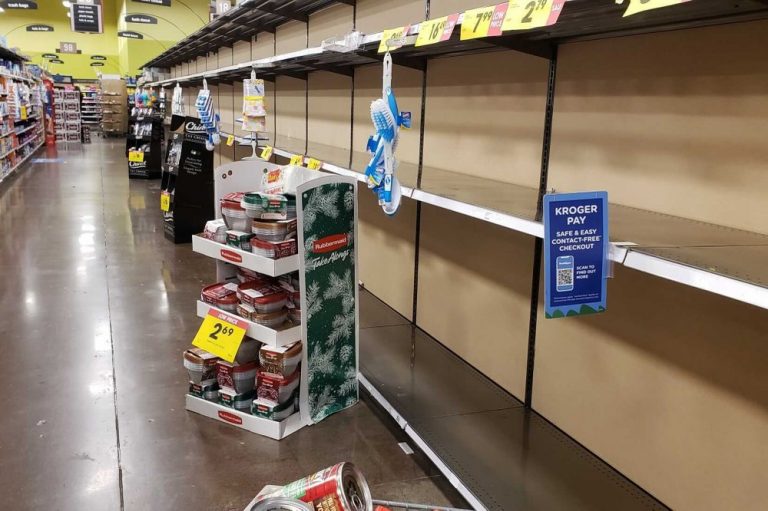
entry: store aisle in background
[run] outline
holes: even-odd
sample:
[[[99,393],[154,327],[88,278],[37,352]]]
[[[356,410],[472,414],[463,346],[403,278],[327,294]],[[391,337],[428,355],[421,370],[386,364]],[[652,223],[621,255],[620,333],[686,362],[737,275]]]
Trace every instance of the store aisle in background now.
[[[192,252],[190,245],[174,245],[163,238],[159,201],[159,181],[128,181],[123,140],[95,141],[79,150],[41,153],[17,178],[0,186],[0,273],[3,281],[0,326],[5,391],[0,399],[0,502],[14,502],[14,509],[98,510],[241,510],[265,483],[286,483],[339,461],[352,461],[362,469],[376,498],[459,506],[467,505],[421,454],[406,455],[398,444],[404,437],[369,401],[278,442],[187,412],[183,407],[187,377],[180,358],[200,324],[193,306],[202,286],[215,280],[215,266],[210,259]]]

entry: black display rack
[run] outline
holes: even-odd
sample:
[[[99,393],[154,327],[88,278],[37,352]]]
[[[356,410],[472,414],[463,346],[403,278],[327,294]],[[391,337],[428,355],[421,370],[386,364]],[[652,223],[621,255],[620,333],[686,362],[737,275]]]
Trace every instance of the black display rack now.
[[[192,236],[202,231],[206,222],[215,216],[213,199],[214,195],[213,160],[213,152],[206,149],[206,134],[198,118],[173,115],[171,119],[171,136],[168,142],[162,169],[161,193],[167,195],[168,211],[163,211],[164,231],[166,238],[176,243],[191,243]]]
[[[162,169],[164,134],[163,117],[159,113],[149,115],[131,115],[129,119],[128,135],[126,141],[126,154],[129,158],[128,167],[130,178],[160,178]],[[152,122],[151,134],[136,135],[136,125]],[[138,150],[144,152],[143,161],[131,161],[130,152]]]

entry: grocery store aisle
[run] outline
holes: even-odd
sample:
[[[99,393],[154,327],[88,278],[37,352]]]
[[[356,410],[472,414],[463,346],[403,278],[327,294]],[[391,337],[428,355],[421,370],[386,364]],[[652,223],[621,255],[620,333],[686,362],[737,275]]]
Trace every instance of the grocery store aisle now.
[[[0,502],[13,502],[16,509],[99,510],[240,510],[264,484],[287,482],[339,461],[353,461],[363,470],[377,498],[441,504],[464,505],[447,483],[419,454],[407,456],[397,444],[403,440],[374,406],[365,400],[354,408],[278,443],[184,411],[186,376],[179,357],[200,324],[193,307],[201,286],[214,278],[214,262],[192,252],[189,245],[175,246],[163,238],[159,209],[159,181],[128,181],[123,140],[95,141],[81,149],[43,154],[0,189],[0,266],[4,287],[0,325],[5,391],[0,399]]]

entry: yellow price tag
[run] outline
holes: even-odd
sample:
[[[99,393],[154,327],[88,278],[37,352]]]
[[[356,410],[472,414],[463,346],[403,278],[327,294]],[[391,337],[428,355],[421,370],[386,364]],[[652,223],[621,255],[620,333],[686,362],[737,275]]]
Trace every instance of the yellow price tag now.
[[[296,154],[297,155],[293,155],[290,159],[290,165],[295,166],[303,166],[304,161],[304,157],[305,156]]]
[[[307,163],[307,168],[313,170],[319,170],[321,169],[323,164],[322,161],[313,158],[309,158],[308,162]]]
[[[211,309],[203,321],[191,344],[230,362],[234,361],[246,332],[247,325],[245,321],[223,311]]]
[[[649,10],[677,5],[691,0],[630,0],[630,3],[623,16],[625,17]]]
[[[162,192],[160,196],[160,207],[161,211],[166,212],[170,211],[170,193],[166,192]]]
[[[417,47],[424,46],[447,40],[452,36],[453,30],[458,20],[459,14],[454,14],[426,21],[420,24],[419,33],[415,45]]]
[[[228,146],[232,146],[235,140],[235,136],[231,134],[227,136],[226,145]]]
[[[271,158],[273,151],[273,147],[268,145],[263,148],[263,149],[261,153],[260,158],[264,160],[268,160]]]
[[[144,161],[144,152],[142,151],[130,151],[129,154],[129,161],[132,162],[140,163]]]
[[[501,35],[501,26],[510,3],[504,3],[465,11],[462,23],[460,40],[466,40],[491,36],[497,36]]]
[[[384,30],[382,36],[378,50],[378,53],[384,53],[388,51],[393,51],[403,46],[404,44],[404,39],[408,32],[410,25],[407,26]]]
[[[28,116],[27,111],[27,107],[25,106],[21,106],[20,111],[20,115],[22,120],[26,120]]]
[[[524,30],[552,25],[556,23],[562,10],[566,0],[512,0],[509,4],[502,26],[502,31],[515,30]]]

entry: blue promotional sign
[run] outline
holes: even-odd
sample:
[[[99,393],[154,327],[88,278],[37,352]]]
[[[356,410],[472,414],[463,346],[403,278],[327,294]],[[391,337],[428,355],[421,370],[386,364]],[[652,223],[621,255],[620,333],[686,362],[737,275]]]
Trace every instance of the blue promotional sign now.
[[[585,193],[549,194],[544,196],[545,298],[545,314],[547,319],[575,316],[603,312],[606,308],[606,270],[609,244],[607,192],[589,192]]]

